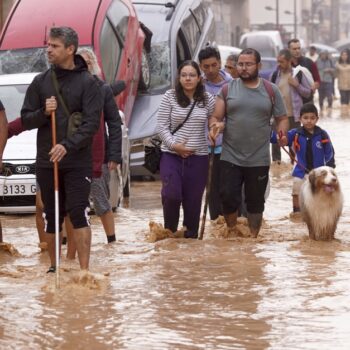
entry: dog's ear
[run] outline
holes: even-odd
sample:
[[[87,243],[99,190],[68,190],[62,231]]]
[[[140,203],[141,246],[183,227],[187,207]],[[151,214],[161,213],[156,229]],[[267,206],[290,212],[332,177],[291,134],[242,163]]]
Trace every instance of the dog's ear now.
[[[312,170],[309,174],[308,180],[310,183],[311,187],[311,191],[314,192],[316,191],[316,174],[314,170]]]

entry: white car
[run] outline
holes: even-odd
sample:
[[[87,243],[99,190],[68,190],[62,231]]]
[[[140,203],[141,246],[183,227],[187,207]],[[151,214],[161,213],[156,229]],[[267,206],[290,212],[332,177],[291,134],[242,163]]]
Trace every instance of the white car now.
[[[35,212],[36,181],[35,172],[36,146],[36,136],[37,130],[26,131],[8,140],[5,149],[3,156],[3,170],[0,176],[0,213],[28,213]],[[0,75],[0,98],[5,108],[6,115],[9,123],[19,117],[26,91],[29,85],[38,73],[21,73],[19,74]],[[129,166],[129,162],[130,146],[126,126],[122,126],[122,155],[123,163],[121,171],[111,173],[110,191],[111,193],[110,201],[113,208],[116,208],[119,204],[123,195],[129,196],[130,177]],[[122,119],[124,119],[123,113],[121,113]]]

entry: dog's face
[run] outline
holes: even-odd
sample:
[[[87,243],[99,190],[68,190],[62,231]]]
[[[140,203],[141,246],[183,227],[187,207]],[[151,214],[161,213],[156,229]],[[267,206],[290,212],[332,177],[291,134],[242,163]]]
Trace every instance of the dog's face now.
[[[330,167],[326,166],[321,166],[311,171],[309,175],[309,181],[311,185],[312,192],[318,192],[321,190],[328,194],[331,194],[339,189],[339,184],[337,176],[334,169]]]

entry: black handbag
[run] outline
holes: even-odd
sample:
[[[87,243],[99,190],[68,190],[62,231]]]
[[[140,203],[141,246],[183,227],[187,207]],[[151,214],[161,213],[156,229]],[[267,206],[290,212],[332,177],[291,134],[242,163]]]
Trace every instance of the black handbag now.
[[[143,166],[149,171],[154,174],[155,174],[160,171],[161,148],[162,141],[160,140],[158,136],[156,136],[152,138],[151,137],[150,144],[145,146],[144,148],[145,154],[144,162]],[[195,105],[196,101],[194,101],[189,112],[188,113],[184,121],[176,127],[174,131],[171,132],[172,135],[176,132],[182,127],[189,117],[192,112]]]

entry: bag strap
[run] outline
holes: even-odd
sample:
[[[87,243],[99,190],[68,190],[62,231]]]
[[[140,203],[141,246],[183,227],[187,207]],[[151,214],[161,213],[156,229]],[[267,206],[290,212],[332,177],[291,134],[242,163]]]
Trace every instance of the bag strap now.
[[[185,123],[188,119],[192,112],[196,103],[196,101],[194,101],[184,121],[175,128],[174,131],[171,132],[172,135],[180,129]]]
[[[70,117],[70,113],[68,108],[64,100],[62,95],[61,95],[57,78],[56,74],[54,70],[55,69],[51,69],[51,75],[53,84],[55,89],[58,96],[59,101],[61,104],[68,118]]]

